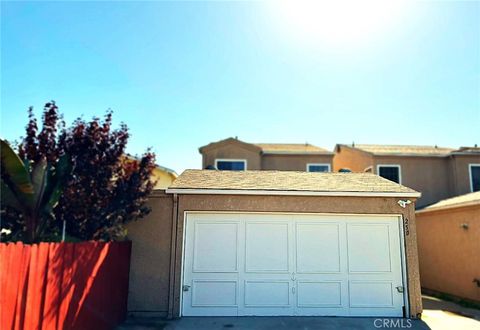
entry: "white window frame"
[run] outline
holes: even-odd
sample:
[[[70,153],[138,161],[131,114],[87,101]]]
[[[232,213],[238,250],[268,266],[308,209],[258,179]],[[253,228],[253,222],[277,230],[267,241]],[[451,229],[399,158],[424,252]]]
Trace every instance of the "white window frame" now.
[[[399,184],[402,184],[402,176],[401,165],[397,164],[377,164],[376,170],[377,170],[376,174],[380,176],[380,167],[391,167],[398,168],[399,178]]]
[[[218,162],[243,162],[244,164],[244,170],[242,171],[246,171],[247,169],[247,160],[245,159],[215,159],[215,168],[218,169]]]
[[[327,166],[328,170],[327,172],[331,172],[331,165],[328,163],[307,163],[306,166],[306,171],[309,172],[310,172],[309,169],[310,166]]]
[[[472,171],[472,167],[480,167],[480,164],[476,163],[470,163],[469,165],[468,163],[469,174],[470,188],[470,192],[474,192],[473,189],[473,180]]]

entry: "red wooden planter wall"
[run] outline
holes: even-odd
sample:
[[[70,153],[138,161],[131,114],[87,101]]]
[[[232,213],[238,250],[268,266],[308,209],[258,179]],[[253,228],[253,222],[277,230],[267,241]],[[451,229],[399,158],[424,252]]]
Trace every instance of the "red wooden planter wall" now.
[[[83,242],[81,243],[44,243],[29,245],[18,243],[0,243],[0,330],[10,329],[111,329],[123,321],[126,315],[127,305],[131,242]]]

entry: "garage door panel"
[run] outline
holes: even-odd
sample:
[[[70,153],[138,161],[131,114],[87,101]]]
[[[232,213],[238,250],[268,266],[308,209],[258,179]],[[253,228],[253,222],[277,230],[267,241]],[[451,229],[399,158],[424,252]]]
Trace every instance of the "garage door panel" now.
[[[290,281],[283,281],[273,280],[271,281],[265,280],[263,281],[245,281],[245,307],[286,307],[290,306]]]
[[[349,286],[349,295],[350,307],[376,308],[381,307],[394,307],[393,290],[393,283],[386,281],[350,281]]]
[[[306,223],[302,222],[296,224],[296,267],[297,273],[311,273],[340,272],[341,265],[340,256],[340,251],[339,234],[340,230],[339,224],[333,223]]]
[[[297,281],[297,307],[342,307],[342,281]]]
[[[265,316],[286,315],[387,316],[402,317],[404,295],[395,288],[403,285],[400,246],[398,217],[325,215],[253,214],[218,214],[187,215],[185,244],[184,275],[182,284],[186,286],[182,296],[182,314],[186,316],[233,316],[252,315]]]
[[[228,307],[237,306],[238,286],[237,281],[219,280],[194,280],[192,287],[192,306],[194,307],[198,306],[207,307]]]
[[[245,272],[265,272],[276,273],[280,272],[289,273],[289,226],[288,222],[277,223],[265,222],[249,222],[246,223],[245,250]]]
[[[389,229],[389,224],[356,224],[348,223],[347,228],[348,262],[349,272],[353,273],[358,272],[366,273],[385,272],[391,272],[391,249]]]
[[[193,268],[193,272],[238,272],[238,266],[238,223],[200,222],[196,222],[194,228],[194,245]]]

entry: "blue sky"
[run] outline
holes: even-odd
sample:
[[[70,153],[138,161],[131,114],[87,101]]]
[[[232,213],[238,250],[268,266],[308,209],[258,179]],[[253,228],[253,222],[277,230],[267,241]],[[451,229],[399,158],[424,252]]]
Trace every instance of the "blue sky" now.
[[[82,115],[87,119],[113,108],[116,122],[124,121],[131,129],[130,153],[137,154],[151,146],[157,154],[157,162],[180,172],[186,168],[199,168],[202,161],[197,147],[234,135],[247,142],[273,142],[310,143],[330,149],[337,143],[423,144],[455,147],[480,143],[480,2],[432,1],[410,3],[385,21],[361,30],[365,22],[376,22],[371,11],[359,10],[354,18],[342,17],[344,11],[319,16],[307,7],[298,15],[313,14],[312,27],[302,25],[306,19],[294,17],[271,2],[1,2],[1,137],[13,140],[22,135],[27,118],[26,108],[33,104],[38,114],[46,101],[55,99],[68,122]]]

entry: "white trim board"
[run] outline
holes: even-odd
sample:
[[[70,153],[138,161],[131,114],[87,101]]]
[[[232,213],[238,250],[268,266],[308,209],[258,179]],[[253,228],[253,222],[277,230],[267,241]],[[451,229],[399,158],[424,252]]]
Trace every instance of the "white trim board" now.
[[[351,197],[408,197],[417,198],[421,197],[421,193],[417,192],[349,192],[337,191],[339,192],[331,191],[296,191],[274,190],[247,190],[213,189],[203,189],[171,188],[166,190],[166,194],[186,194],[209,195],[265,195],[288,196],[328,196]]]

